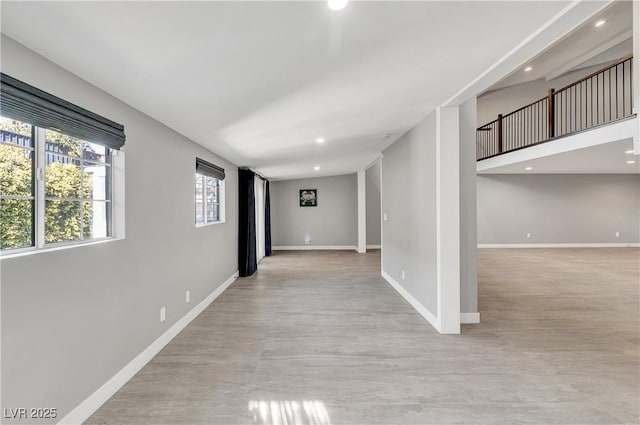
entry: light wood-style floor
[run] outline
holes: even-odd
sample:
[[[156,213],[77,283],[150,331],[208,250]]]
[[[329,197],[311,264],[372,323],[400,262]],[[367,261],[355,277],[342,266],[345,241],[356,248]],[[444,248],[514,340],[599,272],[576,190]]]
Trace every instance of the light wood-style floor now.
[[[166,348],[87,421],[91,424],[554,424],[610,424],[639,422],[639,311],[640,249],[522,249],[479,251],[479,298],[482,324],[464,326],[461,336],[440,336],[380,276],[378,251],[362,255],[350,252],[278,252],[262,261],[257,276],[238,280],[181,333]]]

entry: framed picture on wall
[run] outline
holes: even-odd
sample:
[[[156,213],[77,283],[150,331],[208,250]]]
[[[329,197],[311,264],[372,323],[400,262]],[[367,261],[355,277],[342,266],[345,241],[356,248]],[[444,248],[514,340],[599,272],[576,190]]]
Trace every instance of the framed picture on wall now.
[[[313,207],[317,206],[317,189],[301,189],[299,192],[299,197],[300,207]]]

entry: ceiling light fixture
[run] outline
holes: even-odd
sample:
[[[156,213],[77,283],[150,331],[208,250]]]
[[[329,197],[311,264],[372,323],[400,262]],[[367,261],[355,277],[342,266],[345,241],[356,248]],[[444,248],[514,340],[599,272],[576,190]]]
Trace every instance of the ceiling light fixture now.
[[[605,20],[601,20],[595,23],[595,27],[599,27],[605,24],[606,22]]]
[[[625,162],[628,164],[634,164],[637,162],[634,160],[629,160]]]
[[[531,71],[533,69],[531,68],[533,67],[529,66],[525,68],[524,71],[527,72]]]
[[[533,167],[528,166],[530,167],[525,167],[525,170],[529,171],[533,170]]]
[[[325,141],[325,139],[320,137],[315,139],[316,143],[324,143]]]
[[[633,154],[634,152],[633,148],[632,150],[627,150],[626,149],[625,154]]]
[[[334,10],[340,10],[344,9],[347,5],[348,4],[348,0],[328,0],[327,4],[328,4],[329,9]]]
[[[320,167],[319,166],[315,166],[314,169],[315,171],[319,171],[320,169]]]

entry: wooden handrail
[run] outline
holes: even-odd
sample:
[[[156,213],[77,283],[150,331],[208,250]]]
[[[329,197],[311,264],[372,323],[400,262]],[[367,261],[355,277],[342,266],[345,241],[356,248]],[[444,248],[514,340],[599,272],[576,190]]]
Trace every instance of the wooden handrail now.
[[[626,61],[634,57],[632,55],[628,55],[616,62],[602,69],[592,73],[587,76],[568,85],[560,89],[556,90],[556,93],[563,91],[581,83],[591,78],[612,68],[617,66]]]
[[[513,111],[507,114],[503,115],[503,118],[511,115],[521,111],[522,110],[534,105],[535,104],[539,102],[543,101],[548,97],[544,96],[546,97],[537,100],[531,103]]]
[[[583,82],[599,74],[619,65],[624,62],[634,57],[632,55],[628,55],[623,58],[608,66],[587,76],[564,87],[558,90],[555,90],[555,94],[565,90]],[[503,115],[503,118],[509,116],[535,104],[547,98],[548,97],[544,97],[533,102],[527,105],[522,107],[507,114]],[[494,120],[476,129],[479,130],[498,121]]]
[[[602,125],[627,118],[633,114],[633,98],[630,92],[632,84],[626,83],[633,73],[633,56],[629,55],[556,91],[551,87],[545,97],[534,101],[505,115],[499,114],[498,119],[476,128],[477,159],[480,160],[542,143]],[[609,90],[604,92],[607,85]]]
[[[495,120],[490,122],[482,126],[477,128],[476,131],[485,131],[490,130],[485,128],[497,122],[498,121],[497,119]]]

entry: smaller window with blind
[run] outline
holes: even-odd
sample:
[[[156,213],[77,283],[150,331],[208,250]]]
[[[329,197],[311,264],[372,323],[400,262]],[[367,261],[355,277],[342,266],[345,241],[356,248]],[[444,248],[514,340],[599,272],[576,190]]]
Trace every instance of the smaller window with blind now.
[[[224,222],[224,180],[225,176],[224,169],[202,159],[196,157],[195,192],[195,222],[196,226],[218,223]]]

